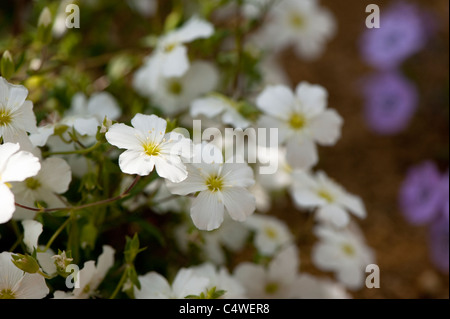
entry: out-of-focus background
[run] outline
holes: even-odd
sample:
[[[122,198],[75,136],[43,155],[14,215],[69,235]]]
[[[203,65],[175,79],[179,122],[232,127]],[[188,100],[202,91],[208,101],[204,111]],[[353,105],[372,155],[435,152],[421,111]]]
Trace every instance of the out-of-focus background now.
[[[443,173],[448,169],[449,121],[448,117],[449,35],[448,31],[449,5],[447,0],[423,1],[407,1],[421,6],[433,15],[437,31],[425,49],[407,61],[403,67],[417,86],[420,96],[419,108],[408,127],[404,131],[394,135],[380,136],[369,129],[364,120],[364,102],[361,96],[361,79],[375,71],[363,61],[359,44],[361,36],[365,32],[366,6],[371,3],[377,3],[381,9],[381,24],[383,20],[383,11],[392,1],[347,0],[343,1],[328,0],[321,3],[335,13],[338,23],[338,34],[329,44],[324,56],[314,62],[304,63],[298,60],[292,52],[285,52],[281,60],[294,84],[304,80],[314,83],[319,83],[328,89],[330,94],[330,107],[336,108],[345,119],[343,137],[334,148],[321,148],[320,167],[350,191],[361,196],[366,204],[369,217],[360,223],[369,245],[375,249],[381,272],[381,289],[365,289],[353,294],[356,298],[449,298],[449,277],[439,272],[430,261],[429,230],[426,226],[413,226],[405,221],[398,204],[399,191],[410,167],[427,160],[435,160]],[[290,225],[300,233],[305,225],[304,221],[293,218]],[[309,252],[302,251],[302,269],[313,269],[312,265],[308,263]],[[293,213],[281,206],[280,215],[287,219]]]
[[[367,207],[368,217],[359,223],[369,246],[375,250],[377,261],[381,271],[381,287],[377,289],[363,289],[351,294],[356,298],[449,298],[449,277],[437,269],[430,259],[430,227],[410,225],[405,219],[399,206],[399,192],[410,168],[427,160],[434,161],[442,173],[448,170],[449,160],[449,4],[448,0],[409,0],[405,2],[416,4],[428,13],[433,35],[429,39],[425,48],[406,61],[402,66],[402,71],[416,86],[419,96],[419,107],[408,126],[398,134],[380,135],[369,129],[364,117],[364,100],[362,94],[362,79],[377,71],[362,59],[360,41],[366,29],[366,6],[371,3],[380,5],[382,22],[384,10],[394,1],[380,0],[322,0],[320,4],[332,11],[337,20],[338,32],[328,44],[323,56],[314,61],[308,62],[299,59],[293,50],[287,50],[279,56],[293,86],[302,81],[320,84],[329,90],[329,106],[336,109],[344,119],[343,136],[336,146],[329,148],[320,148],[320,163],[318,168],[326,171],[328,175],[340,183],[350,192],[362,197]],[[274,214],[287,222],[296,237],[301,251],[301,270],[312,273],[317,272],[310,259],[310,249],[315,241],[312,231],[311,217],[295,210],[289,201],[283,200],[274,204]],[[18,15],[27,13],[19,10],[12,11],[13,4],[6,4],[1,1],[6,10],[0,13],[0,19],[20,20],[20,18],[4,16],[5,12],[14,12]],[[126,48],[144,34],[129,34],[126,38],[118,40]],[[108,30],[103,31],[123,35],[127,30]],[[16,1],[24,5],[24,11],[29,1]],[[124,21],[133,21],[128,12]],[[89,37],[89,30],[83,30],[83,36]],[[12,25],[11,32],[21,27]],[[103,26],[97,25],[100,31]]]

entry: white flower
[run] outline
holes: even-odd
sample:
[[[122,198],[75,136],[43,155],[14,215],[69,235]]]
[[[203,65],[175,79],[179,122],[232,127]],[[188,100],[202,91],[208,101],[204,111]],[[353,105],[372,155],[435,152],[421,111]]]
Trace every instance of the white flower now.
[[[49,26],[52,22],[52,16],[50,11],[48,7],[44,7],[44,8],[41,13],[38,20],[38,27],[42,26],[45,27]]]
[[[71,292],[55,291],[54,295],[55,299],[87,299],[95,295],[98,288],[114,263],[114,255],[115,251],[112,247],[105,245],[101,254],[98,259],[97,264],[93,261],[88,261],[84,263],[84,267],[80,270],[78,274],[80,282],[80,287],[75,289]]]
[[[218,291],[222,290],[226,292],[220,299],[240,299],[245,297],[245,289],[238,280],[230,275],[227,268],[223,267],[216,268],[216,266],[210,263],[205,263],[203,264],[192,268],[197,275],[205,277],[209,279],[209,284],[207,287],[208,291],[215,287],[217,292]]]
[[[201,145],[197,145],[194,154],[194,164],[187,164],[188,176],[184,182],[178,184],[168,183],[169,190],[174,194],[185,196],[185,195],[199,193],[193,202],[191,209],[191,216],[195,226],[200,229],[210,231],[219,228],[224,219],[224,211],[227,210],[232,219],[243,222],[255,211],[256,205],[254,196],[248,190],[254,183],[253,171],[247,164],[233,163],[225,163],[221,151],[217,148],[210,145],[210,148]],[[205,158],[205,154],[213,152],[212,162]],[[196,156],[201,157],[201,160],[196,158]]]
[[[367,214],[364,204],[360,198],[348,193],[339,185],[332,180],[323,172],[320,171],[315,174],[303,172],[296,172],[294,175],[294,183],[291,191],[295,204],[301,209],[310,209],[317,208],[316,216],[319,221],[331,223],[337,227],[344,227],[348,225],[351,219],[348,211],[350,211],[356,216],[360,218],[365,218]]]
[[[293,45],[298,56],[305,59],[310,60],[318,58],[323,52],[326,44],[334,35],[336,31],[336,24],[335,19],[330,11],[320,6],[318,0],[284,0],[276,4],[270,12],[267,25],[258,36],[256,40],[260,45],[278,50],[282,50],[291,45]]]
[[[251,263],[245,262],[237,266],[234,272],[234,275],[246,289],[247,297],[251,299],[286,299],[294,297],[297,286],[296,284],[298,276],[299,262],[298,252],[295,246],[291,245],[284,249],[271,261],[267,267]]]
[[[209,284],[209,279],[203,276],[199,276],[193,269],[186,269],[184,268],[179,270],[171,286],[166,278],[155,272],[151,272],[143,276],[139,276],[139,280],[141,285],[141,290],[135,288],[135,295],[136,299],[183,299],[190,295],[198,295],[205,291]]]
[[[353,291],[363,287],[365,279],[365,270],[368,264],[374,264],[374,254],[372,250],[366,246],[364,239],[356,225],[352,224],[349,228],[339,230],[326,226],[317,226],[314,233],[319,237],[320,241],[313,247],[312,256],[313,263],[321,270],[326,271],[331,271],[335,273],[337,280]]]
[[[20,85],[14,85],[9,83],[2,77],[0,77],[0,137],[3,137],[3,142],[17,142],[21,135],[26,135],[26,132],[34,132],[36,129],[36,119],[33,110],[33,102],[26,100],[29,91],[24,87]]]
[[[215,118],[220,116],[221,119],[224,124],[228,124],[234,127],[244,129],[248,128],[250,126],[250,122],[241,115],[238,110],[238,105],[230,100],[223,98],[219,96],[212,95],[210,96],[198,99],[192,102],[191,107],[190,113],[193,118],[203,115],[211,119]]]
[[[40,274],[32,274],[26,273],[15,266],[12,260],[12,253],[8,252],[4,252],[0,254],[0,299],[41,299],[46,297],[49,293],[49,289],[46,284],[45,280]]]
[[[269,128],[278,128],[280,142],[287,144],[287,161],[293,169],[307,169],[318,163],[318,154],[316,143],[322,145],[331,146],[335,144],[340,137],[343,120],[334,109],[327,109],[327,103],[328,93],[324,88],[318,85],[312,85],[306,82],[303,82],[298,85],[295,95],[288,87],[282,86],[271,86],[267,87],[257,100],[257,105],[265,114],[260,118],[259,126]]]
[[[179,77],[185,74],[188,70],[190,65],[186,44],[198,39],[206,39],[213,35],[214,31],[214,28],[212,24],[197,17],[193,17],[180,28],[170,32],[160,38],[156,49],[154,55],[158,62],[156,65],[160,68],[160,71],[164,77]]]
[[[1,204],[0,209],[0,224],[8,222],[11,218],[15,210],[15,201],[14,194],[10,191],[11,182],[22,181],[26,180],[27,178],[35,176],[39,171],[41,167],[39,159],[28,152],[19,151],[20,147],[19,144],[7,143],[0,145],[0,200]]]
[[[268,256],[272,256],[281,248],[293,241],[293,237],[287,225],[282,221],[272,216],[258,215],[253,215],[248,220],[246,224],[255,232],[254,243],[255,246],[262,255]]]
[[[37,203],[47,208],[57,208],[67,206],[58,195],[67,192],[72,178],[70,165],[68,165],[66,161],[60,158],[47,158],[41,162],[41,169],[36,176],[27,178],[25,181],[12,183],[12,190],[18,203],[30,207],[38,207]],[[34,218],[35,213],[25,209],[17,207],[13,217],[15,219],[29,219]]]
[[[36,249],[36,258],[38,262],[42,269],[46,274],[51,275],[55,274],[57,270],[52,258],[55,254],[51,249],[45,250],[44,246],[38,246],[38,240],[43,230],[43,225],[37,221],[31,220],[23,220],[22,223],[24,230],[24,235],[23,242],[27,249],[30,254]]]
[[[122,114],[120,107],[114,97],[109,92],[100,92],[92,94],[89,101],[83,93],[79,93],[75,94],[72,100],[72,104],[70,110],[67,112],[66,117],[62,120],[62,124],[72,127],[79,133],[82,135],[95,136],[99,126],[101,126],[106,116],[109,120],[117,120]]]
[[[316,277],[309,274],[300,274],[296,284],[298,288],[296,290],[295,294],[295,298],[302,299],[351,299],[351,297],[346,290],[344,286],[329,279],[321,278]]]
[[[216,88],[219,81],[219,77],[218,70],[211,63],[200,61],[194,62],[183,76],[179,77],[165,77],[159,72],[158,67],[154,65],[159,61],[153,57],[149,59],[145,65],[136,72],[133,83],[136,90],[142,95],[151,98],[155,106],[159,107],[164,114],[169,115],[173,115],[184,111],[194,99],[212,91]]]
[[[119,165],[122,171],[127,174],[136,174],[142,176],[149,175],[155,167],[159,176],[167,179],[175,183],[179,183],[187,178],[186,166],[183,164],[181,156],[189,157],[191,141],[185,138],[181,134],[173,132],[165,134],[167,123],[165,120],[153,115],[149,115],[137,114],[131,121],[133,128],[123,124],[116,124],[112,126],[106,134],[106,138],[110,144],[126,150],[119,158]]]

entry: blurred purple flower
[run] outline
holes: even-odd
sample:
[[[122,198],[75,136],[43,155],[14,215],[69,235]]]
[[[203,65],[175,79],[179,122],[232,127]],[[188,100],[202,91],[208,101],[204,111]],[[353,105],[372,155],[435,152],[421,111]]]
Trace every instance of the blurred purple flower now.
[[[393,72],[372,75],[363,81],[363,92],[365,100],[365,116],[368,126],[375,132],[379,134],[386,135],[396,134],[404,130],[409,124],[418,106],[418,94],[416,88],[409,80],[399,73]]]
[[[440,218],[433,223],[430,228],[430,251],[431,259],[434,264],[438,269],[444,273],[449,274],[449,221],[444,218]]]
[[[361,44],[361,51],[365,61],[374,67],[382,69],[392,69],[398,67],[406,59],[424,48],[430,28],[426,28],[426,15],[420,12],[420,8],[410,3],[406,3],[402,1],[394,4],[387,9],[381,11],[380,28],[369,29],[363,34]]]
[[[450,193],[449,195],[450,189],[449,191],[450,186],[449,184],[450,180],[449,175],[449,171],[447,171],[441,183],[442,190],[443,202],[442,210],[443,218],[446,222],[448,225],[450,219],[449,215],[450,207]]]
[[[400,207],[407,221],[415,225],[421,225],[429,223],[436,219],[440,219],[443,202],[442,179],[440,172],[435,163],[428,161],[410,169],[406,178],[401,188],[399,201],[400,203]]]

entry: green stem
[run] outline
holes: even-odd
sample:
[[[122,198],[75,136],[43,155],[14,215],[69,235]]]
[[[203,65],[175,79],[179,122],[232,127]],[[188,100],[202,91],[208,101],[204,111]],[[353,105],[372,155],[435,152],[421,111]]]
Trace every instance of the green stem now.
[[[113,293],[110,297],[110,299],[115,299],[120,290],[124,284],[127,278],[128,269],[128,265],[124,270],[124,271],[120,280]]]
[[[103,205],[111,203],[122,199],[128,196],[131,191],[136,185],[140,179],[140,176],[137,176],[133,182],[128,189],[121,194],[115,197],[100,201],[79,206],[73,207],[68,207],[48,209],[42,208],[42,209],[25,206],[18,203],[15,203],[16,206],[32,211],[43,213],[48,213],[60,211],[75,211],[87,208]]]
[[[68,155],[77,154],[81,155],[89,153],[95,150],[104,144],[102,142],[98,142],[92,146],[91,147],[79,150],[70,151],[60,152],[52,152],[44,153],[44,155],[42,156],[46,157],[56,155]]]
[[[58,229],[53,235],[50,239],[45,247],[44,253],[46,251],[47,251],[55,240],[65,228],[68,225],[71,220],[70,216]]]

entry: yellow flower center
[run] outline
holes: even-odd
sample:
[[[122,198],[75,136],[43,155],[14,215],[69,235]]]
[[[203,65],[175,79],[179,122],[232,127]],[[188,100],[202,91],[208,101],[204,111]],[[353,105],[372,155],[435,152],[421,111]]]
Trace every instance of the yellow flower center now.
[[[325,199],[328,203],[330,203],[334,202],[334,198],[329,192],[325,190],[320,190],[318,194],[321,198]]]
[[[169,44],[164,47],[164,49],[165,53],[169,53],[173,51],[177,46],[177,44],[173,43],[171,44]]]
[[[0,108],[0,127],[2,126],[6,126],[10,124],[12,120],[12,117],[9,111],[2,108]]]
[[[306,124],[306,119],[304,115],[297,113],[293,113],[295,114],[292,114],[290,119],[289,122],[290,127],[294,129],[295,130],[300,130],[304,128]]]
[[[275,294],[279,289],[279,285],[277,283],[273,282],[269,283],[265,286],[265,292],[268,294]]]
[[[146,154],[149,156],[156,156],[160,155],[160,149],[159,145],[153,142],[148,142],[143,145],[145,153]]]
[[[266,227],[265,230],[265,234],[266,234],[268,238],[272,239],[276,239],[277,237],[277,233],[275,229],[271,227]]]
[[[342,247],[343,252],[348,256],[350,256],[350,257],[355,255],[356,253],[355,249],[352,245],[348,244],[343,244]]]
[[[171,81],[169,84],[168,89],[171,94],[178,96],[183,92],[183,85],[178,81]]]
[[[290,17],[290,23],[294,28],[298,29],[302,29],[305,25],[305,20],[303,16],[301,14],[297,13],[292,13]]]
[[[0,299],[16,299],[15,294],[9,289],[4,289],[0,291]]]
[[[33,178],[29,178],[25,180],[25,184],[27,188],[31,190],[35,190],[38,189],[41,185],[40,181],[37,179]]]
[[[207,179],[206,184],[207,186],[210,191],[214,193],[222,190],[224,186],[223,178],[221,177],[215,176],[211,176]]]

